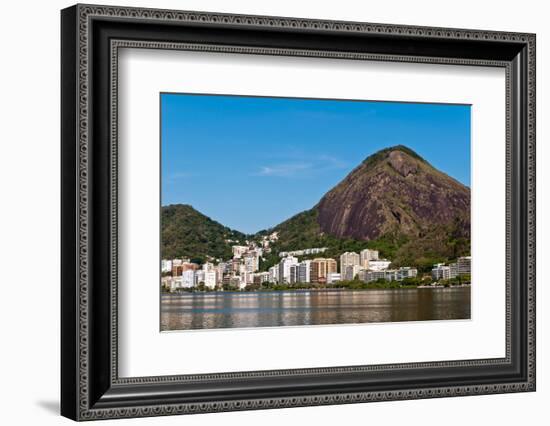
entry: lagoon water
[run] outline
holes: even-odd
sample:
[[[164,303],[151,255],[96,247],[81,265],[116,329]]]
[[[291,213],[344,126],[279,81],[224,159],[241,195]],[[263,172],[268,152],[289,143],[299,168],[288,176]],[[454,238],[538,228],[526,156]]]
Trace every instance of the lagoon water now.
[[[275,291],[267,292],[226,292],[161,294],[161,331],[176,330],[292,326],[410,321],[464,319],[470,319],[470,286],[456,288],[439,288],[356,290]]]

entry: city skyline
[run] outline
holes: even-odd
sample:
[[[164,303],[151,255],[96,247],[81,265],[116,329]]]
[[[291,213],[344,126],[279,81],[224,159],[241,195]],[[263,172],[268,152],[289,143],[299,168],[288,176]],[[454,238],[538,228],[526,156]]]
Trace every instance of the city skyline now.
[[[232,245],[233,256],[228,259],[210,259],[202,264],[196,263],[188,258],[161,259],[161,287],[165,292],[194,291],[244,290],[248,291],[267,290],[282,290],[323,287],[327,285],[339,288],[359,285],[366,289],[371,282],[386,286],[392,282],[404,282],[405,286],[428,287],[436,285],[470,284],[471,264],[471,256],[459,256],[447,265],[440,262],[433,265],[429,274],[424,273],[420,278],[418,269],[414,266],[402,266],[390,268],[392,264],[391,259],[381,258],[378,250],[366,248],[358,252],[346,251],[337,256],[339,262],[332,257],[321,257],[326,248],[309,247],[290,252],[279,252],[279,260],[267,268],[260,268],[260,258],[271,251],[270,245],[278,239],[276,232],[256,242],[248,241],[246,245]],[[313,258],[301,257],[314,254]]]
[[[386,102],[270,98],[213,95],[161,94],[162,204],[189,204],[206,215],[230,228],[249,233],[272,227],[294,215],[310,208],[328,191],[369,155],[386,146],[403,144],[415,151],[433,165],[465,185],[470,186],[470,105],[419,104]],[[286,195],[284,204],[275,195],[282,192]]]

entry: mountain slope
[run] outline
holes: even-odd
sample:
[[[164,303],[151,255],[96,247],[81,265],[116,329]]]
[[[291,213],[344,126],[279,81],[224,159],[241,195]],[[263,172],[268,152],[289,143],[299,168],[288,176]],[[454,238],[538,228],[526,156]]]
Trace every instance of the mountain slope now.
[[[446,225],[459,221],[462,225],[462,236],[469,237],[470,189],[437,170],[411,150],[401,145],[380,151],[367,159],[321,199],[317,207],[321,231],[339,237],[371,240],[392,232],[397,232],[412,237],[419,237],[429,232],[438,225]]]
[[[161,214],[161,250],[162,258],[166,259],[186,257],[205,260],[209,257],[226,259],[231,257],[232,253],[231,246],[237,244],[237,241],[242,241],[246,238],[245,234],[231,229],[222,225],[199,212],[189,205],[176,204],[162,207]]]
[[[470,253],[470,189],[436,169],[407,147],[397,146],[382,150],[370,156],[324,196],[316,206],[309,210],[298,214],[271,229],[279,232],[278,250],[291,250],[307,247],[328,247],[327,256],[337,256],[345,251],[358,251],[364,248],[378,249],[382,255],[392,260],[394,265],[415,265],[426,271],[433,263],[447,261]]]

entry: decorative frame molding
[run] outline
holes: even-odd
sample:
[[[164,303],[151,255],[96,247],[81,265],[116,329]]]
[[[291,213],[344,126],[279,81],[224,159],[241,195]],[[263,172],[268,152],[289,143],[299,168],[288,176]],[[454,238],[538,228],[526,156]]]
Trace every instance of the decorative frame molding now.
[[[84,420],[315,405],[528,391],[535,391],[535,36],[531,34],[301,19],[80,5],[62,11],[62,224],[62,414],[76,420]],[[307,56],[344,59],[492,66],[506,68],[507,153],[506,176],[507,211],[506,310],[506,358],[498,359],[287,370],[199,375],[134,378],[119,378],[117,364],[117,123],[118,49],[123,47],[208,51],[247,54]],[[381,372],[394,374],[398,383],[398,375],[411,371],[427,371],[443,380],[447,371],[491,367],[506,369],[509,380],[479,380],[467,385],[407,386],[402,383],[378,389],[372,382],[360,385],[361,380]],[[334,40],[335,49],[304,48],[289,46],[252,46],[240,43],[218,44],[208,40],[197,42],[206,27],[227,30],[246,41],[246,30],[288,35],[283,44],[310,32],[328,37],[350,35],[349,50]],[[222,393],[206,398],[183,395],[169,399],[163,390],[193,386],[207,393],[233,379],[249,380],[252,387],[273,385],[272,395],[265,397],[253,397],[249,390],[224,397]],[[314,391],[282,390],[277,379],[310,378],[320,383]],[[388,51],[387,41],[426,45],[418,48],[418,56]],[[156,33],[166,28],[157,41],[136,38],[138,31],[124,30],[127,23],[139,24],[144,30]],[[424,53],[437,50],[438,44],[456,47],[464,56],[439,56]],[[331,378],[349,376],[349,386],[337,391],[328,391]],[[353,44],[355,37],[374,41],[370,51],[356,51]],[[168,28],[190,28],[189,42],[176,39]],[[518,265],[511,262],[513,255],[520,257]],[[467,52],[461,45],[479,50]]]

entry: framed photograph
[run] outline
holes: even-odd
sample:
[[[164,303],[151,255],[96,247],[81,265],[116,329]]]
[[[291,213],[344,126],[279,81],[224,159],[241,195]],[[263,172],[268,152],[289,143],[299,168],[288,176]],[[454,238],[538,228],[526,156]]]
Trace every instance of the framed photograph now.
[[[502,32],[115,7],[78,5],[62,10],[62,292],[62,415],[77,420],[150,416],[529,391],[535,391],[535,35]]]

